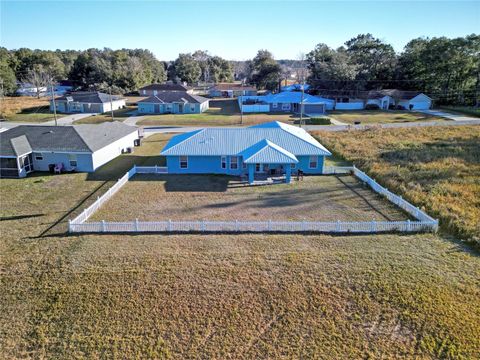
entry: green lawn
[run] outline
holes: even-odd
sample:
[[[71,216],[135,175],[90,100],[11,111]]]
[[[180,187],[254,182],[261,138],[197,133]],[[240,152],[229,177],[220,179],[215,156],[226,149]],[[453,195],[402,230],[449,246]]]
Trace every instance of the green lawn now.
[[[96,124],[106,122],[112,122],[112,117],[111,112],[108,112],[100,114],[80,119],[75,121],[74,124]],[[128,114],[136,110],[136,107],[130,106],[125,107],[127,108],[122,109],[114,110],[114,121],[122,120],[122,121],[132,115]]]
[[[167,139],[157,135],[151,137],[131,155],[123,155],[96,174],[35,175],[22,179],[0,179],[0,186],[0,358],[10,359],[19,358],[230,358],[234,359],[293,358],[355,359],[362,358],[443,359],[477,359],[480,355],[480,257],[453,237],[433,234],[391,234],[351,236],[254,234],[164,235],[153,234],[131,235],[70,235],[66,234],[67,222],[101,194],[134,162],[147,163],[157,160],[158,152]],[[136,198],[148,200],[146,194],[138,193]]]
[[[461,106],[440,106],[440,110],[445,110],[454,113],[461,114],[469,116],[478,117],[480,117],[480,108],[475,107]]]
[[[48,121],[54,120],[54,114],[49,110],[49,106],[42,106],[38,107],[24,109],[17,113],[12,113],[5,116],[6,121],[19,122],[25,122],[40,123]],[[65,114],[57,113],[57,120],[67,115]]]
[[[403,111],[363,110],[358,111],[332,111],[328,113],[330,117],[339,121],[350,124],[359,121],[363,124],[390,123],[410,122],[421,121],[446,121],[446,118],[439,117],[417,112]]]

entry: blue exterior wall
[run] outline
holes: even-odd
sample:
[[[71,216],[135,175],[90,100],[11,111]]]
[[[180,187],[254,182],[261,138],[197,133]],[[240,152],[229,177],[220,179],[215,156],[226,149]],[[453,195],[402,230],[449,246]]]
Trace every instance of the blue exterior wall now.
[[[239,156],[238,169],[234,170],[230,169],[230,156],[227,156],[227,166],[225,170],[221,168],[221,156],[188,156],[188,169],[180,169],[180,160],[178,156],[166,156],[168,172],[174,174],[216,174],[239,175],[248,173],[248,167],[243,168],[243,159]],[[299,162],[292,171],[294,175],[298,169],[302,170],[306,174],[320,174],[323,172],[324,156],[318,156],[317,168],[313,169],[309,169],[309,156],[297,156]]]
[[[183,105],[183,112],[180,112],[179,105],[181,104],[176,103],[170,104],[170,109],[167,108],[167,104],[142,103],[138,103],[138,112],[146,114],[153,114],[178,113],[187,114],[200,113],[201,111],[200,104],[196,103],[188,103]],[[158,105],[159,109],[159,112],[155,112],[155,105]]]
[[[67,171],[71,170],[69,158],[69,153],[42,152],[42,153],[33,152],[33,166],[35,171],[49,171],[48,165],[51,164],[63,163],[64,167]],[[93,172],[92,154],[84,153],[76,153],[76,158],[77,162],[76,171],[83,172]],[[43,156],[43,160],[36,160],[36,154],[40,154]]]

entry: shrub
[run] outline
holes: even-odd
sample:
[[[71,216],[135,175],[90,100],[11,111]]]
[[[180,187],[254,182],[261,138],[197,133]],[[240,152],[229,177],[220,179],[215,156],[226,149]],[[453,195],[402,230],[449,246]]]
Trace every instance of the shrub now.
[[[368,104],[365,106],[365,110],[378,110],[381,108],[376,104]]]
[[[326,117],[313,117],[315,118],[311,118],[307,119],[307,123],[313,125],[330,125],[331,123],[331,122],[330,118]]]

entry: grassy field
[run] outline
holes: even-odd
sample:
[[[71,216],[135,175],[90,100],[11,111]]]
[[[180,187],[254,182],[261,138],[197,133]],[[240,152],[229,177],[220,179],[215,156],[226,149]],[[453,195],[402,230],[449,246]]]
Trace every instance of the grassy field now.
[[[380,129],[337,133],[320,132],[316,134],[320,141],[329,149],[367,171],[373,177],[393,191],[402,195],[407,199],[425,208],[429,214],[442,219],[440,226],[480,246],[480,126],[458,126],[456,127],[431,127],[414,129]]]
[[[357,121],[359,121],[363,124],[390,123],[406,122],[425,121],[448,121],[444,118],[417,112],[403,111],[393,111],[371,110],[362,110],[360,111],[332,111],[327,114],[332,118],[345,123],[352,124]]]
[[[305,177],[304,181],[295,181],[291,184],[281,184],[270,186],[244,186],[235,178],[225,176],[137,175],[128,183],[103,207],[93,216],[91,220],[126,221],[136,218],[142,221],[170,220],[256,220],[329,221],[368,221],[373,220],[382,221],[407,220],[407,215],[381,197],[364,186],[352,176],[341,176]]]
[[[150,115],[145,116],[142,120],[138,122],[138,125],[148,126],[163,125],[192,126],[236,126],[241,125],[241,117],[239,108],[236,100],[228,99],[219,99],[215,100],[210,100],[210,108],[202,114],[178,114]],[[289,123],[293,123],[298,118],[290,114],[253,113],[243,114],[243,125],[251,125],[265,122],[276,121],[280,121]]]
[[[230,358],[234,359],[295,358],[349,359],[356,358],[449,359],[476,359],[480,357],[480,256],[452,237],[432,234],[347,236],[255,234],[231,235],[67,235],[67,222],[100,195],[133,164],[162,164],[158,153],[170,136],[152,135],[132,154],[121,156],[94,174],[35,175],[24,179],[0,179],[0,358],[153,358],[166,359],[189,358]],[[471,150],[462,138],[475,132],[472,126],[458,134],[446,133],[456,144],[455,156]],[[356,137],[376,145],[365,133],[356,133]],[[455,181],[456,171],[443,174]],[[426,135],[421,133],[412,142],[420,141]],[[409,139],[402,144],[409,149]],[[332,162],[343,161],[337,157]]]
[[[457,242],[433,234],[356,236],[292,235],[137,235],[95,235],[67,236],[65,222],[105,190],[117,174],[98,181],[83,174],[55,175],[38,175],[19,180],[0,179],[1,218],[0,263],[0,358],[227,358],[240,359],[263,358],[369,358],[474,359],[480,356],[480,283],[480,256],[467,251]]]
[[[461,114],[469,116],[478,117],[480,118],[480,108],[475,107],[461,106],[440,106],[440,109],[459,114]]]
[[[26,96],[22,97],[6,97],[0,102],[1,104],[0,117],[7,121],[18,122],[44,122],[54,120],[54,116],[49,109],[49,98],[45,97],[38,99],[35,97],[29,97]],[[66,115],[57,114],[57,118],[60,118]]]
[[[74,124],[96,124],[106,122],[112,122],[111,112],[108,112],[100,114],[84,118],[74,121]],[[117,121],[119,120],[122,121],[130,116],[132,112],[136,111],[136,107],[130,106],[125,107],[127,108],[122,109],[114,110],[114,120]]]

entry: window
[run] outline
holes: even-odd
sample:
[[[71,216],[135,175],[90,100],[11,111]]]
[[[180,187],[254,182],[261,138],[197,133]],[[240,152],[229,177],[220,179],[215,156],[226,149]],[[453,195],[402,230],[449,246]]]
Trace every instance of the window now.
[[[188,157],[186,156],[180,156],[180,168],[183,169],[187,169],[188,167]]]
[[[291,106],[290,103],[282,103],[282,110],[290,110]]]
[[[195,112],[195,106],[193,103],[190,107],[191,112]]]
[[[314,169],[317,168],[318,162],[318,157],[316,156],[310,156],[309,159],[309,167],[310,169]]]
[[[158,93],[157,90],[154,90],[153,92],[155,97]]]
[[[223,156],[221,158],[221,167],[222,169],[226,169],[226,158],[227,157]]]
[[[294,163],[291,164],[291,169],[295,169],[296,168],[296,164]]]
[[[238,158],[237,156],[234,156],[230,157],[230,169],[234,170],[237,169],[238,169]]]
[[[76,167],[77,165],[77,158],[76,154],[70,154],[68,155],[69,159],[69,162],[71,167]]]
[[[40,161],[44,160],[43,159],[43,154],[41,153],[34,153],[34,156],[35,160]]]
[[[278,104],[276,103],[272,103],[272,108],[277,108],[278,106]]]
[[[247,165],[244,161],[242,164],[242,168],[245,169],[247,168]]]

